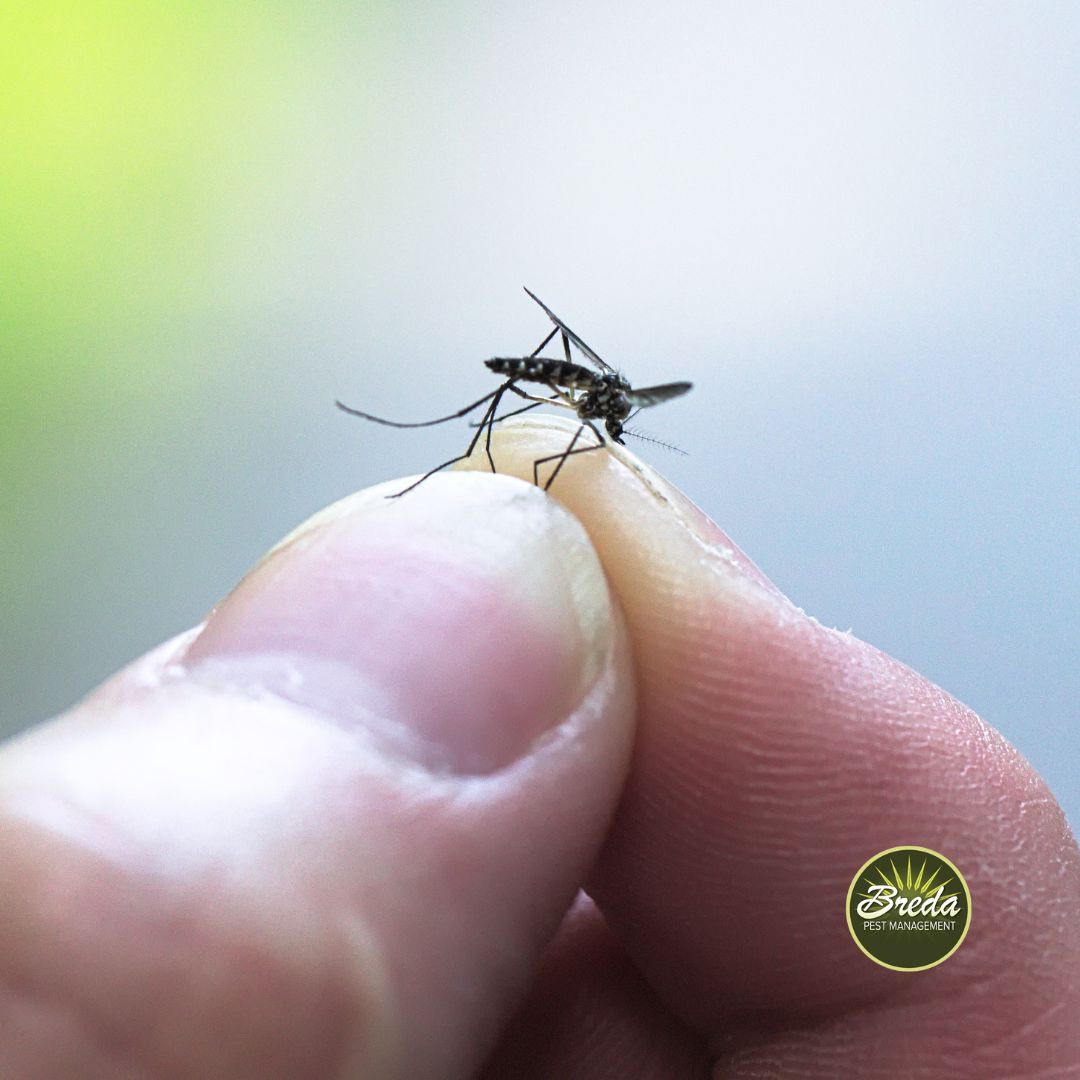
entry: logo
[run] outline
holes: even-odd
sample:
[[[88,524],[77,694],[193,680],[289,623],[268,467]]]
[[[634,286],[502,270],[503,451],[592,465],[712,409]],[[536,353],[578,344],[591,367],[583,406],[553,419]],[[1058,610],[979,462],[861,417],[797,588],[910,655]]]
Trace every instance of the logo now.
[[[912,972],[932,968],[952,955],[964,940],[970,924],[971,898],[966,882],[957,867],[944,856],[926,847],[902,846],[882,851],[866,862],[855,875],[847,894],[846,914],[848,927],[858,947],[875,962],[893,970]]]

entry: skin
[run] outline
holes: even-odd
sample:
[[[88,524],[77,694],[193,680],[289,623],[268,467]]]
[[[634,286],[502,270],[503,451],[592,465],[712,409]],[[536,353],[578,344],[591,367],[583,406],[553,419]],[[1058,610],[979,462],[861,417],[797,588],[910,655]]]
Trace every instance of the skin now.
[[[267,556],[201,626],[138,660],[65,715],[7,744],[0,754],[0,1075],[24,1077],[376,1077],[1080,1077],[1080,857],[1059,807],[1031,766],[1000,735],[935,685],[852,636],[823,627],[784,598],[697,508],[621,449],[571,458],[548,496],[508,475],[439,475],[401,500],[385,500],[403,481],[362,493],[319,515]],[[966,873],[974,916],[966,942],[942,965],[918,974],[891,973],[861,955],[841,914],[850,877],[875,851],[909,842],[942,851]],[[530,477],[533,459],[558,451],[575,425],[546,419],[507,425],[494,442],[500,473]]]

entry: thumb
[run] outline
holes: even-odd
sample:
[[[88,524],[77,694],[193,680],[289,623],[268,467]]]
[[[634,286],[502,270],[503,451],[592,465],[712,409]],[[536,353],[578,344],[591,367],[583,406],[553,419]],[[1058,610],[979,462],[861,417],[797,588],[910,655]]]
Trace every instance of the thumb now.
[[[321,514],[274,550],[213,613],[203,627],[133,665],[68,714],[0,751],[0,959],[8,978],[0,1009],[0,1075],[116,1076],[140,1073],[206,1077],[463,1076],[478,1066],[594,858],[620,790],[631,743],[632,679],[624,634],[596,556],[577,520],[535,489],[511,478],[459,474],[435,478],[402,500],[384,498],[393,485],[363,493]]]

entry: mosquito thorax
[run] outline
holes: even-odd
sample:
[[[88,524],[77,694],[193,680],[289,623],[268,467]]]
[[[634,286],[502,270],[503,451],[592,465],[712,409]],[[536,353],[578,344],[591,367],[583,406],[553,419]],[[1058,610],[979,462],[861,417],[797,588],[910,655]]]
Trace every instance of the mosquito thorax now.
[[[630,385],[622,376],[614,373],[604,373],[597,376],[594,385],[581,399],[576,412],[580,418],[585,420],[596,419],[603,420],[609,436],[614,440],[621,443],[622,423],[631,413],[632,405],[627,395]]]

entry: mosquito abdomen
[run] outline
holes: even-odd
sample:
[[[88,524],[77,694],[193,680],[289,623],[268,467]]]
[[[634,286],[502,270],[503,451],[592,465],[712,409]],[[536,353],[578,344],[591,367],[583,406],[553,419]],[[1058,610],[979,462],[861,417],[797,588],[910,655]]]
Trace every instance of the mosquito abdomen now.
[[[588,389],[596,385],[598,377],[588,369],[576,364],[562,360],[533,357],[522,357],[518,358],[493,358],[484,362],[493,372],[517,379],[548,384],[555,384],[565,388]]]

